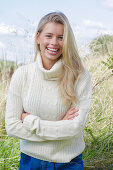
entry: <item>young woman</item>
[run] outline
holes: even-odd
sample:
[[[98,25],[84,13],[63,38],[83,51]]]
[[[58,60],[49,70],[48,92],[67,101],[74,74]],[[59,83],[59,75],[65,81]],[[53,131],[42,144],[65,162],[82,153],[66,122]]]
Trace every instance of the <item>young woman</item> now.
[[[91,97],[91,84],[89,72],[87,70],[82,64],[77,49],[76,44],[72,30],[68,20],[64,14],[60,12],[53,12],[44,16],[39,23],[36,33],[35,41],[36,49],[35,62],[18,68],[13,75],[10,85],[8,95],[6,109],[6,130],[9,136],[20,138],[21,159],[20,160],[20,170],[39,170],[37,169],[63,170],[74,169],[83,170],[83,166],[82,153],[85,147],[83,136],[83,131],[87,118],[89,110]]]

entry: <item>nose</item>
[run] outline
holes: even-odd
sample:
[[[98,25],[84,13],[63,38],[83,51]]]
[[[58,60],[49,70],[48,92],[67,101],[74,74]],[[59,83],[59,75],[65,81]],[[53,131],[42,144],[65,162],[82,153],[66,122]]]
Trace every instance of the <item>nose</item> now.
[[[51,44],[53,45],[57,45],[58,44],[57,37],[53,37],[51,40]]]

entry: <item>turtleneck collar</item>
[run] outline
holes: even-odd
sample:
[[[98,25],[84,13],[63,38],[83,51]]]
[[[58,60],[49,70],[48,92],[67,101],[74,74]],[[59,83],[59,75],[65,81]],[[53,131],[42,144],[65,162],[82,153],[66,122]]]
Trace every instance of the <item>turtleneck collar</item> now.
[[[44,68],[42,63],[42,59],[40,55],[40,53],[38,53],[36,62],[37,62],[39,70],[40,70],[42,74],[44,79],[49,80],[57,80],[59,76],[61,73],[63,67],[62,60],[61,59],[56,62],[52,67],[50,70],[48,70]]]

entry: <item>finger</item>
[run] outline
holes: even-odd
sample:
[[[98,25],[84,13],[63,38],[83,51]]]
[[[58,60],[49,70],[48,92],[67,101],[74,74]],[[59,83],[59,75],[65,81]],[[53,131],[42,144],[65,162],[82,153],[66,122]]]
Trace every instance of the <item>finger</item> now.
[[[71,117],[69,118],[68,119],[68,120],[72,120],[76,117]]]
[[[69,120],[73,120],[75,118],[70,118],[72,119],[67,119]]]
[[[22,114],[27,114],[25,115],[31,114],[27,112],[23,112]]]
[[[78,109],[74,107],[73,107],[68,111],[78,111]]]
[[[75,109],[75,107],[72,107],[69,109],[70,111]]]
[[[22,121],[23,114],[22,112],[20,118]]]
[[[70,119],[78,116],[80,114],[76,113],[72,115],[70,115],[69,114],[68,119]]]
[[[76,115],[72,115],[68,116],[68,119],[74,118],[75,116]]]
[[[75,110],[71,110],[69,113],[68,111],[68,115],[71,115],[77,112],[79,110],[77,109]]]
[[[26,112],[26,114],[31,114],[28,112]]]
[[[22,115],[21,113],[20,120],[22,120]]]
[[[77,108],[73,109],[77,112],[79,109]]]

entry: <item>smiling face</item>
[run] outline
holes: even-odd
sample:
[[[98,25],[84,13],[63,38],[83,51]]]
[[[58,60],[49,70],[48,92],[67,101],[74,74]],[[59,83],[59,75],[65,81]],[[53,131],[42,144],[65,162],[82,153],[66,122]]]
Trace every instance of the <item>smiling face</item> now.
[[[51,66],[49,67],[52,67],[59,59],[62,53],[63,45],[63,41],[64,27],[63,25],[59,23],[54,23],[50,22],[46,24],[43,29],[40,33],[38,31],[37,36],[37,43],[40,47],[40,51],[42,59],[43,64],[45,68],[49,66],[50,64]]]

